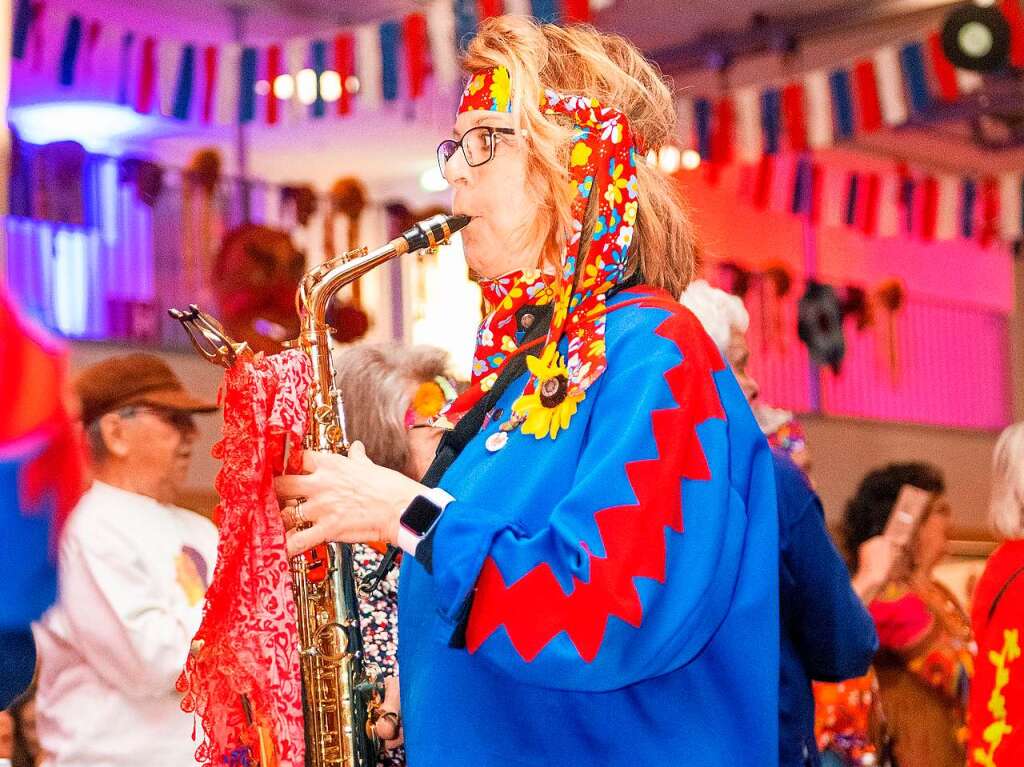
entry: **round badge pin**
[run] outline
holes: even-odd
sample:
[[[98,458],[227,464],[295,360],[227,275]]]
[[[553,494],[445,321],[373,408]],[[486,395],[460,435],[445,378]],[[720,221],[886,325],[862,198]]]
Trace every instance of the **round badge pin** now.
[[[485,448],[492,453],[497,452],[504,448],[508,441],[508,433],[503,431],[497,431],[489,436],[485,442]]]

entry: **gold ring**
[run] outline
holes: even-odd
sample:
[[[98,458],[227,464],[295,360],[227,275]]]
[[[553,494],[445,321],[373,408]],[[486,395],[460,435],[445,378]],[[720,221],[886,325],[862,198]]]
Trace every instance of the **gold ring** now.
[[[307,527],[308,523],[302,512],[302,505],[304,501],[303,499],[299,499],[294,508],[294,516],[297,528],[301,529]]]

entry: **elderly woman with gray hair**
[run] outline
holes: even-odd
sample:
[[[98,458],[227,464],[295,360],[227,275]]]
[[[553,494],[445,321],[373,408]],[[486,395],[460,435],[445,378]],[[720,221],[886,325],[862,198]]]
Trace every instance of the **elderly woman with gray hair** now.
[[[975,673],[971,683],[969,711],[969,766],[1024,764],[1024,662],[1021,658],[1021,630],[1024,626],[1024,508],[1024,421],[1006,428],[999,437],[994,451],[990,519],[991,528],[1003,542],[990,557],[975,590],[972,614],[972,626],[977,645]]]
[[[410,347],[386,343],[366,343],[342,349],[336,356],[336,380],[346,406],[346,422],[350,439],[362,442],[369,458],[375,463],[419,480],[433,459],[441,433],[429,423],[456,394],[447,376],[447,353],[435,347],[423,346]],[[378,765],[393,767],[406,764],[401,741],[397,677],[397,593],[398,569],[393,569],[374,589],[360,600],[360,615],[366,661],[380,667],[386,681],[386,695],[382,710],[388,713],[378,722],[377,731],[388,747],[381,755]],[[353,544],[356,576],[361,579],[373,573],[380,564],[385,548],[384,544]]]

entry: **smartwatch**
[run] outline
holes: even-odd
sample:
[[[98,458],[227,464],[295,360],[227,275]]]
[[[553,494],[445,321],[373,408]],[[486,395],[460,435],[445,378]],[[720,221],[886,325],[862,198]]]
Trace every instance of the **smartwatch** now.
[[[416,549],[423,538],[434,528],[445,507],[455,498],[440,488],[427,488],[413,499],[401,516],[397,539],[398,546],[412,556],[416,556]]]

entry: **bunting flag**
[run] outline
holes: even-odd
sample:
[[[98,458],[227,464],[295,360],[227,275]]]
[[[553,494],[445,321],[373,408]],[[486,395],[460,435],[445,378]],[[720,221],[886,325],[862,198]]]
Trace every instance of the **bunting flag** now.
[[[151,112],[156,84],[156,39],[148,37],[142,42],[141,61],[136,106],[136,110],[144,114]]]
[[[694,125],[697,143],[697,150],[703,160],[711,160],[711,105],[708,99],[698,99],[694,104]]]
[[[808,148],[804,103],[804,89],[801,83],[791,83],[783,89],[781,98],[785,125],[785,131],[789,141],[790,150],[796,153],[801,153]]]
[[[920,114],[927,112],[933,104],[926,73],[923,46],[919,43],[910,43],[902,47],[900,53],[900,60],[905,77],[907,88],[910,98],[910,105],[915,113]]]
[[[762,142],[760,104],[760,95],[754,88],[745,88],[736,93],[734,99],[734,105],[736,128],[736,145],[740,160],[747,163],[755,162],[762,155]]]
[[[133,91],[131,76],[133,70],[131,64],[134,48],[135,38],[133,33],[125,32],[121,38],[119,69],[119,81],[117,101],[122,105],[128,105],[130,101],[130,95]]]
[[[413,100],[421,98],[424,94],[425,82],[429,67],[427,59],[428,51],[428,44],[427,21],[425,15],[418,13],[411,13],[404,19],[402,27],[402,36],[403,46],[406,56],[406,74],[408,86],[408,97]]]
[[[459,68],[457,58],[457,47],[455,41],[455,20],[449,3],[444,0],[435,0],[427,9],[427,30],[430,48],[430,57],[434,75],[440,85],[444,87],[452,86],[459,81]],[[506,10],[510,11],[506,2]]]
[[[215,99],[218,68],[218,47],[210,45],[204,49],[203,58],[203,69],[204,73],[203,84],[203,95],[201,115],[202,123],[211,124],[215,118],[214,108],[216,103]]]
[[[356,52],[357,72],[360,83],[359,99],[361,104],[371,109],[377,109],[382,103],[382,93],[381,74],[382,70],[381,55],[381,42],[379,29],[373,25],[363,25],[356,30]]]
[[[60,67],[58,82],[64,86],[70,86],[74,84],[76,63],[82,41],[83,29],[83,22],[81,16],[75,14],[70,17],[63,44],[60,60]]]
[[[958,178],[949,174],[943,174],[938,179],[938,204],[936,218],[936,239],[946,241],[956,239],[958,232],[958,222],[957,217],[959,201],[959,187],[960,183]]]
[[[337,111],[339,115],[348,115],[351,111],[351,97],[350,78],[354,76],[354,55],[355,45],[354,38],[349,34],[340,34],[335,37],[334,44],[334,68],[338,73],[342,88],[337,104]]]
[[[929,175],[924,180],[922,186],[922,211],[921,238],[926,241],[931,241],[935,239],[938,213],[938,181],[934,177]]]
[[[326,104],[322,91],[323,76],[327,68],[327,53],[326,42],[322,40],[313,40],[310,47],[310,59],[316,82],[315,97],[311,106],[311,115],[315,118],[322,118],[326,113]]]
[[[178,67],[177,80],[173,102],[172,114],[177,120],[188,120],[190,116],[193,86],[195,75],[195,45],[187,44],[182,49]]]
[[[238,111],[237,119],[239,123],[249,123],[255,118],[256,99],[255,86],[257,78],[258,52],[255,47],[242,47],[239,66],[240,72],[239,76]]]
[[[682,150],[695,149],[695,131],[694,120],[695,106],[691,99],[684,97],[680,97],[676,102],[677,128],[677,137]]]
[[[298,87],[299,73],[307,67],[309,48],[308,41],[300,38],[285,41],[284,48],[285,65],[292,84],[290,95],[286,97],[287,105],[286,113],[288,123],[292,124],[300,122],[305,115],[305,109],[299,98]]]
[[[960,236],[966,239],[971,239],[974,234],[974,225],[976,197],[976,184],[974,180],[968,178],[961,181],[960,227]]]
[[[816,70],[806,76],[804,82],[804,91],[806,102],[807,142],[810,148],[818,149],[830,146],[834,143],[832,107],[831,106],[829,76],[822,70]]]
[[[1009,25],[1011,32],[1009,59],[1012,66],[1017,67],[1024,67],[1024,16],[1020,4],[1020,0],[1002,0],[999,4],[1001,10]]]
[[[277,124],[279,120],[279,100],[274,90],[277,77],[283,73],[282,49],[280,45],[272,45],[267,49],[265,63],[265,79],[268,84],[266,99],[265,117],[267,124],[272,125]]]
[[[899,54],[894,46],[885,46],[874,53],[873,58],[876,80],[876,85],[880,110],[883,122],[888,126],[900,126],[908,120],[908,112],[903,90],[903,82]]]
[[[774,155],[779,152],[780,144],[780,95],[777,89],[771,88],[762,93],[761,101],[762,125],[764,136],[764,152],[769,155]]]
[[[1022,222],[1022,207],[1021,178],[1018,174],[1006,173],[999,178],[1000,213],[999,224],[1000,233],[1004,239],[1012,241],[1020,239],[1024,233],[1024,222]]]
[[[157,42],[157,88],[159,100],[159,111],[164,116],[171,116],[173,112],[174,95],[179,61],[182,51],[182,45],[174,41],[165,40]]]
[[[713,159],[717,163],[732,163],[734,156],[733,140],[735,125],[735,118],[733,100],[728,98],[721,98],[715,106],[715,124],[711,150]]]
[[[237,84],[239,80],[241,49],[240,45],[233,43],[218,50],[216,81],[218,85],[215,112],[217,124],[230,125],[237,122],[239,89],[235,87],[227,87],[233,83]]]
[[[899,212],[897,201],[899,189],[898,178],[892,174],[882,174],[878,195],[877,230],[877,236],[887,238],[896,237],[899,233]]]
[[[832,97],[836,131],[838,136],[843,139],[848,139],[854,136],[855,129],[852,90],[850,74],[844,70],[835,70],[829,75],[830,92]]]
[[[398,97],[398,50],[400,35],[400,25],[395,22],[388,22],[379,26],[379,31],[381,54],[381,82],[382,94],[384,101],[395,101]]]

